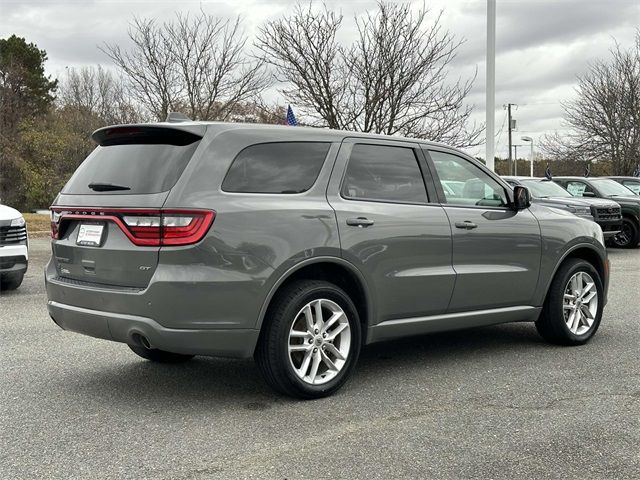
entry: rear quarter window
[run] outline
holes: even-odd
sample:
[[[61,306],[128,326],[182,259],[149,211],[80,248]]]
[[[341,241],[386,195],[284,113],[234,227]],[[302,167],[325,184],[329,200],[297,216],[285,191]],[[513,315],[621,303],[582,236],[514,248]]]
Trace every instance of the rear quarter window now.
[[[326,142],[278,142],[252,145],[241,151],[233,161],[222,183],[222,190],[226,192],[241,193],[258,193],[289,194],[306,192],[315,182],[323,165],[331,144]]]

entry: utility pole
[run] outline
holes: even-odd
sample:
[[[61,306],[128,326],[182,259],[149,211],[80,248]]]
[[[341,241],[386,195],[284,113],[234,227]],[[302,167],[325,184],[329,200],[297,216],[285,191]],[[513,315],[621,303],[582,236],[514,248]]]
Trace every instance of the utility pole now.
[[[487,0],[487,41],[486,64],[486,150],[485,159],[486,165],[490,170],[495,171],[495,166],[494,162],[495,154],[495,48],[496,26],[496,0]]]
[[[517,104],[507,103],[508,117],[508,141],[509,151],[508,158],[509,174],[512,175],[513,169],[512,145],[512,122],[511,107]]]

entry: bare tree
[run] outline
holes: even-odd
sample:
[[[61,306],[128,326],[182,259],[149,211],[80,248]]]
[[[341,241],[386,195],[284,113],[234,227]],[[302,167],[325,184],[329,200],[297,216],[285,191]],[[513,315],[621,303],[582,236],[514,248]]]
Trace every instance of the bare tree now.
[[[288,85],[283,91],[284,97],[302,109],[304,113],[318,119],[320,124],[336,129],[343,128],[351,121],[344,106],[349,103],[350,85],[350,78],[343,47],[337,43],[336,36],[342,22],[342,16],[325,8],[320,11],[314,11],[311,4],[305,10],[297,4],[291,16],[272,21],[260,28],[256,44],[257,48],[263,52],[265,61],[275,68],[275,79]]]
[[[633,47],[626,50],[617,43],[611,50],[611,58],[607,60],[601,59],[592,63],[587,73],[578,78],[577,99],[563,103],[565,125],[570,131],[565,135],[552,134],[545,138],[544,144],[546,152],[555,158],[586,161],[610,161],[611,173],[618,175],[631,175],[640,161],[640,31],[638,29]]]
[[[250,59],[246,54],[247,36],[242,32],[240,19],[226,20],[202,12],[196,16],[177,14],[175,20],[160,24],[152,20],[135,18],[128,34],[134,46],[126,52],[118,45],[105,44],[103,50],[124,73],[137,100],[158,119],[163,121],[169,111],[181,110],[192,118],[203,120],[226,120],[236,104],[252,100],[268,86],[269,81],[264,72],[262,62]]]
[[[90,114],[106,124],[133,123],[144,119],[138,107],[130,96],[122,80],[109,71],[99,65],[96,67],[86,66],[79,69],[69,68],[61,80],[57,102],[59,106],[71,108],[83,113]]]
[[[458,48],[462,43],[442,28],[439,15],[430,25],[427,19],[428,11],[424,6],[414,14],[409,5],[380,2],[377,10],[356,21],[358,37],[350,46],[341,45],[336,37],[344,18],[325,7],[316,10],[311,3],[306,9],[298,5],[290,16],[269,22],[260,29],[256,43],[265,61],[274,68],[276,79],[290,86],[282,91],[285,97],[321,125],[366,132],[406,135],[446,142],[458,146],[479,145],[483,128],[468,123],[473,107],[464,104],[474,80],[449,82],[448,74]]]

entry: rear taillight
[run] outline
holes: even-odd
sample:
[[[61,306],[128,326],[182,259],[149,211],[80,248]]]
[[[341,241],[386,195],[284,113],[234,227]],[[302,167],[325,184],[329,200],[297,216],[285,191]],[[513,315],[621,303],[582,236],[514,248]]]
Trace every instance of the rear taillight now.
[[[70,220],[87,221],[109,221],[117,224],[131,242],[139,246],[176,246],[187,245],[199,242],[205,235],[211,226],[215,217],[215,212],[208,210],[158,209],[151,210],[143,209],[121,209],[117,208],[109,209],[83,209],[64,207],[51,207],[51,230],[52,238],[58,239],[65,222]]]

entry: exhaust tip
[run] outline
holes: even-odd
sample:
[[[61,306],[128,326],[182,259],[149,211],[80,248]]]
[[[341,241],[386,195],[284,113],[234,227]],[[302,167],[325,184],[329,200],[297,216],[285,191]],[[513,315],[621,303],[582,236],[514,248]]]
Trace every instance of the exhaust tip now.
[[[141,346],[146,349],[150,349],[149,350],[153,348],[147,337],[139,333],[135,333],[133,334],[132,335],[132,339],[137,345]]]

